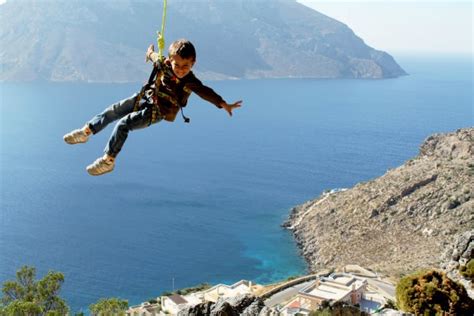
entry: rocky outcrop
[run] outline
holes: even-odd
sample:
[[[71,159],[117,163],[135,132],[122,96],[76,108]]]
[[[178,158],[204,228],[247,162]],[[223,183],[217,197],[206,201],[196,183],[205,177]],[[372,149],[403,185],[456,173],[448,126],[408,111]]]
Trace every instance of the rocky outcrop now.
[[[252,316],[259,315],[262,310],[265,313],[263,301],[259,298],[249,294],[245,294],[225,299],[220,299],[215,303],[208,302],[189,307],[179,312],[179,316],[239,316],[237,315]]]
[[[292,0],[255,1],[251,0],[168,0],[166,42],[185,37],[193,41],[197,49],[197,62],[195,70],[202,79],[285,77],[337,78],[385,78],[401,76],[407,74],[388,53],[371,48],[346,25]],[[69,1],[8,1],[0,6],[0,41],[9,45],[0,45],[0,81],[31,81],[35,80],[58,81],[114,82],[143,82],[148,76],[151,65],[143,63],[145,50],[150,43],[156,42],[155,33],[161,23],[162,1]]]
[[[294,208],[284,226],[293,230],[298,244],[311,269],[316,270],[321,268],[338,267],[348,264],[356,264],[389,274],[394,276],[426,267],[447,267],[452,259],[457,260],[464,256],[472,256],[472,234],[466,237],[474,227],[474,128],[464,128],[448,134],[438,134],[428,137],[421,146],[419,155],[408,161],[402,166],[388,171],[385,175],[365,183],[360,183],[351,189],[328,192],[317,198]]]
[[[466,266],[468,262],[474,258],[474,229],[460,234],[455,238],[453,243],[448,247],[446,249],[442,257],[442,261],[441,268],[446,271],[450,278],[463,284],[471,298],[474,298],[474,285],[471,280],[464,278],[459,272],[459,268],[462,266]]]

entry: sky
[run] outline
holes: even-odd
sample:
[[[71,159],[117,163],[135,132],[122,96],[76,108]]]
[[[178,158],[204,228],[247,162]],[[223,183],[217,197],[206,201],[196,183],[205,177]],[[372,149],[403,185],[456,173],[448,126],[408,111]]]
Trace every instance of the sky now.
[[[435,0],[345,0],[299,0],[297,1],[346,24],[371,47],[393,53],[435,53],[442,54],[453,53],[468,54],[473,55],[473,31],[472,27],[473,5],[471,0],[453,0],[449,1]]]
[[[458,53],[473,55],[473,26],[472,22],[473,12],[472,0],[340,0],[296,0],[301,3],[346,24],[371,47],[393,53]],[[0,0],[0,5],[6,1]]]

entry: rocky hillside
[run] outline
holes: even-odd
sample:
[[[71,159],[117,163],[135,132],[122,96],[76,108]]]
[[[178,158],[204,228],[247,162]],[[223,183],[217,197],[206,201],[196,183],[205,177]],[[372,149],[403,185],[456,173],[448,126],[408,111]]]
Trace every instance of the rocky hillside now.
[[[337,267],[348,264],[356,264],[374,269],[394,276],[425,267],[437,267],[449,265],[446,260],[458,259],[462,254],[472,256],[472,236],[469,232],[474,228],[474,128],[465,128],[449,134],[438,134],[428,137],[421,146],[419,155],[398,168],[388,171],[385,175],[347,190],[328,193],[294,208],[285,226],[292,229],[303,254],[312,270],[316,270],[322,267]],[[467,232],[467,241],[460,251],[459,246],[453,247]],[[471,250],[466,254],[467,246]]]
[[[204,79],[215,78],[309,77],[318,78],[385,78],[407,74],[387,53],[369,47],[346,25],[302,5],[293,0],[194,0],[168,0],[167,22],[165,35],[168,43],[174,39],[185,37],[190,39],[196,44],[198,53],[197,73]],[[132,0],[110,1],[86,1],[72,0],[50,1],[28,0],[9,0],[0,7],[0,42],[9,44],[0,46],[0,81],[29,81],[34,80],[108,82],[140,82],[146,79],[150,66],[144,63],[144,53],[149,43],[155,42],[156,31],[161,26],[162,1],[136,1]]]

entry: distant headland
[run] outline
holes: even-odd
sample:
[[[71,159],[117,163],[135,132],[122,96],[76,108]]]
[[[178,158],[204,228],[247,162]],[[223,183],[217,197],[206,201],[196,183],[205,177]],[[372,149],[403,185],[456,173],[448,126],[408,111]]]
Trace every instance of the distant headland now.
[[[178,38],[187,37],[194,43],[197,49],[196,73],[203,79],[256,78],[353,78],[374,79],[398,77],[407,74],[388,53],[370,47],[346,25],[292,0],[262,1],[214,1],[206,0],[194,1],[174,0],[169,3],[166,34],[167,44]],[[9,44],[1,47],[1,68],[0,81],[105,82],[141,82],[146,79],[151,66],[144,63],[144,53],[149,44],[155,42],[156,31],[161,23],[161,6],[154,2],[86,2],[70,1],[40,2],[36,3],[9,1],[0,6],[0,19],[4,22],[0,32],[0,41]]]

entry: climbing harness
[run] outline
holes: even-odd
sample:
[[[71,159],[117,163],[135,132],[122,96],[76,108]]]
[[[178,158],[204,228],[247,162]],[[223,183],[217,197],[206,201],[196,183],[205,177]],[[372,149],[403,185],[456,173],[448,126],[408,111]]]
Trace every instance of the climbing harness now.
[[[153,83],[155,77],[158,77],[158,67],[154,66],[153,70],[149,77],[148,81],[141,89],[135,100],[134,105],[133,111],[135,112],[141,109],[140,101],[143,99],[145,100],[145,107],[151,107],[151,116],[149,124],[150,125],[156,122],[160,116],[161,118],[161,113],[160,109],[158,105],[158,101],[156,97],[153,92],[153,86],[152,88]]]
[[[134,107],[134,111],[138,111],[140,108],[140,100],[145,99],[146,101],[146,105],[151,106],[152,113],[151,117],[150,124],[155,123],[159,117],[162,117],[158,102],[158,97],[165,100],[175,107],[179,107],[182,116],[185,123],[189,123],[190,119],[184,115],[183,108],[176,99],[165,93],[159,90],[161,84],[165,75],[164,72],[165,68],[164,63],[165,59],[163,53],[165,45],[165,41],[164,37],[167,6],[167,0],[164,0],[163,7],[161,30],[157,32],[157,40],[159,60],[158,65],[154,65],[152,73],[151,73],[147,83],[143,86],[135,101]],[[185,92],[190,92],[188,88],[184,88]]]

